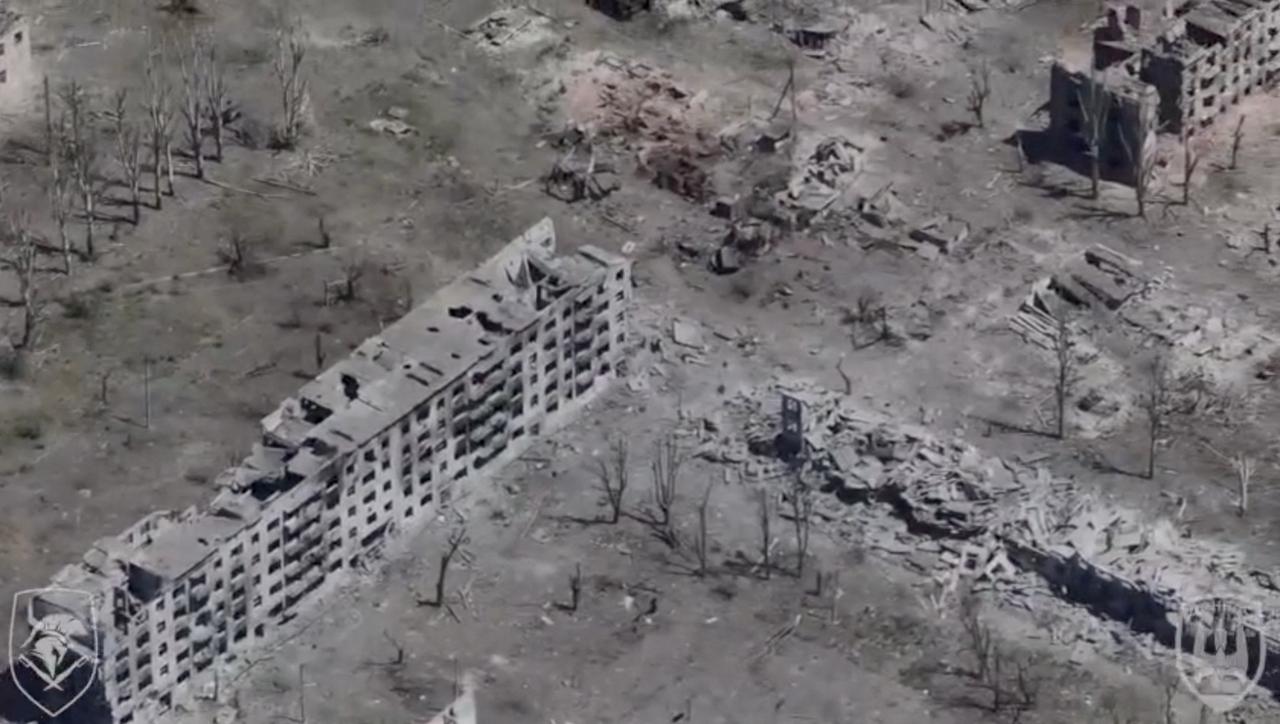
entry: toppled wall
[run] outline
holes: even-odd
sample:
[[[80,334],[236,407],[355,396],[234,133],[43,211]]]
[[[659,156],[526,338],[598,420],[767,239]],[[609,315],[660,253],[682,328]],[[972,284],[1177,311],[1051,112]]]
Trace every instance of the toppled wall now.
[[[624,350],[631,283],[629,261],[586,244],[572,256],[556,257],[552,224],[546,218],[477,269],[455,281],[317,377],[262,421],[262,440],[246,460],[217,477],[221,491],[210,504],[178,514],[152,513],[117,537],[99,540],[80,564],[65,567],[54,579],[54,585],[91,592],[96,600],[103,656],[99,675],[115,724],[164,721],[168,710],[256,648],[277,640],[283,627],[338,584],[344,571],[368,567],[390,539],[421,529],[473,482],[521,453],[539,435],[557,428],[606,387]]]

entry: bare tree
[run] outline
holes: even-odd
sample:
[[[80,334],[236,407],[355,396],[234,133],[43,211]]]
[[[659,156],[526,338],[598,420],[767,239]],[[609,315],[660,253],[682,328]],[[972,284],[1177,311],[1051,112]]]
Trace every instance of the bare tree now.
[[[628,446],[625,438],[619,437],[609,443],[609,453],[607,459],[598,459],[597,480],[609,509],[609,523],[616,524],[621,518],[625,494],[628,484]]]
[[[338,301],[350,303],[359,298],[359,283],[368,270],[368,263],[360,254],[353,253],[343,262],[343,277],[336,297]]]
[[[91,100],[86,89],[74,80],[70,80],[60,88],[59,95],[65,117],[68,157],[79,194],[86,222],[85,255],[89,260],[95,257],[96,204],[101,192],[99,173],[100,151],[98,140],[92,125],[92,115]]]
[[[232,229],[229,237],[217,253],[220,262],[226,267],[228,275],[238,281],[242,281],[247,278],[253,265],[252,251],[250,243],[243,233],[237,229]]]
[[[991,90],[991,82],[990,69],[987,63],[984,61],[970,71],[970,88],[967,100],[967,109],[974,115],[976,124],[980,128],[985,128],[985,105],[990,96]]]
[[[1200,155],[1193,150],[1189,135],[1184,128],[1181,138],[1183,154],[1182,206],[1190,205],[1191,188],[1194,174],[1200,160]]]
[[[203,146],[205,110],[205,89],[207,73],[206,41],[203,35],[197,32],[190,35],[190,49],[180,56],[180,70],[183,81],[184,96],[181,111],[185,124],[187,149],[194,165],[194,175],[200,179],[204,179],[204,169]]]
[[[44,122],[45,149],[48,165],[53,166],[55,162],[55,144],[61,141],[54,136],[53,103],[49,79],[46,74],[42,81],[42,94]]]
[[[1220,452],[1211,446],[1205,445],[1212,453],[1231,467],[1236,477],[1237,487],[1237,513],[1241,518],[1248,514],[1249,496],[1253,475],[1256,469],[1256,459],[1244,452],[1238,452],[1232,456],[1228,456]]]
[[[797,554],[797,562],[796,571],[797,579],[803,579],[810,538],[811,521],[813,514],[814,502],[812,490],[806,483],[798,472],[793,479],[789,496],[791,507],[791,514],[795,535]]]
[[[771,576],[772,564],[772,551],[774,544],[771,527],[772,523],[772,512],[768,492],[762,487],[758,492],[758,518],[761,534],[761,568],[763,577],[767,580]]]
[[[318,217],[319,249],[327,249],[331,247],[332,243],[332,238],[330,233],[327,229],[324,214]]]
[[[568,604],[555,604],[560,608],[570,613],[576,613],[580,604],[582,585],[581,564],[575,564],[575,571],[569,576],[570,598]]]
[[[1083,94],[1077,89],[1077,97],[1083,116],[1083,127],[1086,150],[1090,163],[1091,199],[1098,199],[1100,195],[1101,164],[1102,150],[1106,138],[1112,100],[1096,77],[1096,71],[1091,71],[1088,83],[1088,92]]]
[[[447,573],[451,564],[460,551],[465,555],[464,547],[470,543],[470,539],[464,527],[457,527],[450,532],[445,549],[441,555],[435,589],[435,597],[433,601],[427,602],[427,605],[438,607],[445,604],[445,590]]]
[[[142,137],[141,128],[130,118],[127,90],[120,90],[114,95],[113,117],[115,141],[115,159],[120,168],[122,180],[129,192],[132,211],[132,221],[136,226],[140,221],[140,186],[142,171],[141,157]]]
[[[965,590],[960,597],[960,622],[965,635],[964,644],[968,652],[974,660],[975,670],[975,678],[982,682],[989,682],[992,672],[994,640],[990,627],[982,620],[979,602],[976,595],[970,590]]]
[[[228,108],[228,90],[224,68],[218,56],[215,43],[210,42],[207,51],[207,64],[205,68],[205,104],[215,145],[216,161],[223,161],[225,121]]]
[[[1238,167],[1238,157],[1242,144],[1244,136],[1243,128],[1247,116],[1242,114],[1233,130],[1230,156],[1229,169],[1235,171]]]
[[[1169,377],[1167,357],[1161,351],[1152,359],[1148,368],[1148,386],[1140,402],[1145,414],[1148,430],[1148,453],[1146,475],[1147,479],[1154,479],[1158,442],[1163,432],[1169,404]]]
[[[1145,113],[1139,114],[1137,122],[1134,126],[1134,137],[1131,141],[1127,134],[1122,131],[1117,134],[1130,165],[1137,206],[1137,215],[1146,219],[1146,208],[1159,159],[1154,147],[1156,128],[1156,121],[1154,117]]]
[[[301,31],[296,24],[288,24],[276,32],[276,44],[273,68],[280,89],[282,108],[282,121],[276,132],[275,144],[282,148],[293,148],[301,138],[309,96],[305,62],[306,58],[306,45]]]
[[[1055,316],[1056,331],[1054,341],[1054,348],[1056,363],[1056,375],[1054,389],[1056,408],[1056,438],[1065,439],[1067,424],[1067,417],[1070,398],[1075,382],[1075,342],[1067,313],[1064,309],[1059,309]]]
[[[57,230],[63,261],[63,271],[67,274],[71,274],[72,245],[67,229],[71,214],[74,197],[72,186],[72,170],[69,166],[68,151],[64,135],[66,130],[59,125],[56,129],[51,125],[50,136],[50,161],[51,175],[49,191],[51,214]]]
[[[698,528],[695,543],[695,552],[698,563],[697,576],[705,577],[708,570],[709,546],[708,521],[709,502],[713,486],[710,482],[706,488],[701,500],[697,507]]]
[[[0,265],[12,272],[16,278],[23,312],[23,322],[19,337],[11,342],[17,350],[28,350],[33,347],[37,338],[41,307],[36,281],[37,261],[37,250],[35,238],[30,229],[29,219],[25,213],[15,212],[8,215],[3,221],[3,227],[0,231],[0,241],[3,245],[3,255],[0,259]]]
[[[673,435],[666,435],[655,443],[654,456],[652,463],[652,497],[658,512],[656,522],[665,534],[673,533],[674,518],[672,512],[677,494],[681,462],[676,441]]]
[[[161,191],[162,168],[167,169],[168,193],[173,195],[172,132],[173,111],[171,86],[166,75],[165,50],[162,45],[148,52],[145,68],[147,95],[145,105],[149,128],[150,161],[154,187],[154,207],[158,210],[162,208]]]

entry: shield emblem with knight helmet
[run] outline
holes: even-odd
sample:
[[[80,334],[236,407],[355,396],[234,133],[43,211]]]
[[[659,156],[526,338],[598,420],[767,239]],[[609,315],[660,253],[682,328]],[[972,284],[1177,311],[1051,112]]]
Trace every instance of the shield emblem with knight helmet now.
[[[10,674],[18,691],[46,715],[53,718],[68,710],[87,694],[94,682],[100,660],[100,645],[96,607],[92,594],[80,590],[60,588],[43,588],[20,591],[14,596],[10,620],[8,659]],[[20,622],[25,622],[25,631],[21,630]]]

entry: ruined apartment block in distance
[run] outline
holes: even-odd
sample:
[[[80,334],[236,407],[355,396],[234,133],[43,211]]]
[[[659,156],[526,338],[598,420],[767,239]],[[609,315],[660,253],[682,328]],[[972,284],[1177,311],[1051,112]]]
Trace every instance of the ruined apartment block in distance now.
[[[1093,35],[1092,60],[1064,58],[1052,67],[1050,94],[1051,131],[1065,150],[1078,153],[1087,149],[1082,98],[1087,98],[1091,81],[1100,83],[1111,106],[1113,118],[1100,144],[1105,175],[1132,181],[1132,162],[1119,139],[1122,132],[1127,140],[1137,137],[1136,125],[1142,115],[1153,116],[1160,132],[1193,136],[1254,92],[1273,87],[1280,72],[1280,0],[1170,0],[1109,6]]]
[[[117,537],[100,540],[79,564],[62,569],[54,585],[94,592],[99,601],[103,658],[100,674],[116,724],[151,721],[213,678],[212,665],[231,663],[262,642],[338,581],[340,571],[358,565],[394,533],[420,529],[454,499],[459,489],[523,452],[536,435],[555,429],[607,386],[626,342],[626,312],[631,286],[629,261],[591,246],[581,247],[574,256],[554,257],[554,226],[545,218],[472,273],[454,282],[308,384],[262,421],[262,440],[246,460],[217,478],[222,490],[204,510],[151,514]]]
[[[0,113],[12,112],[15,106],[24,102],[28,96],[34,71],[31,54],[28,22],[24,16],[16,12],[6,3],[0,0]]]

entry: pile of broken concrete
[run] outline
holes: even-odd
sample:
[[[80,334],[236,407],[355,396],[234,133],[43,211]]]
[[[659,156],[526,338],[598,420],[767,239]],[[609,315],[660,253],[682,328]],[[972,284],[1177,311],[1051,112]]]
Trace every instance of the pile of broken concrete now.
[[[1072,481],[1053,477],[1045,467],[988,456],[961,440],[941,440],[928,431],[875,412],[854,409],[839,395],[810,387],[769,388],[740,398],[737,405],[747,417],[747,436],[757,456],[745,462],[747,480],[785,476],[798,465],[807,479],[822,484],[827,496],[816,513],[829,520],[864,526],[875,517],[843,515],[838,508],[877,508],[890,512],[858,537],[867,547],[899,555],[913,568],[940,576],[960,572],[1006,592],[1022,593],[1039,578],[1054,594],[1083,603],[1113,619],[1159,634],[1179,601],[1207,594],[1232,594],[1274,605],[1279,600],[1270,573],[1249,569],[1240,551],[1231,545],[1194,539],[1167,519],[1151,520],[1140,512],[1101,502]],[[803,403],[803,453],[799,462],[779,463],[767,457],[780,428],[781,397],[785,393]],[[1139,625],[1134,619],[1141,616],[1151,619]]]

